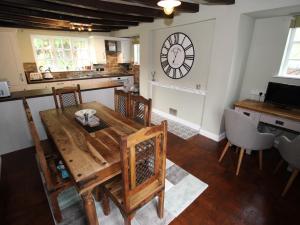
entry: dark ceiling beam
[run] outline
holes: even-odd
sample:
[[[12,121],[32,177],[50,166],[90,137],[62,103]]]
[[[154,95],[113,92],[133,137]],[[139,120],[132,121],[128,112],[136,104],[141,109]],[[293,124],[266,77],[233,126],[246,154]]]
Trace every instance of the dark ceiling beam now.
[[[204,0],[200,2],[202,3],[200,4],[211,5],[230,5],[235,4],[235,0]]]
[[[39,18],[45,18],[57,20],[63,20],[75,23],[83,23],[87,24],[90,23],[100,25],[118,26],[122,25],[127,26],[137,26],[139,22],[123,21],[117,21],[102,19],[90,19],[65,15],[57,14],[58,13],[43,12],[36,10],[17,8],[10,6],[5,5],[1,5],[1,1],[0,4],[0,12],[11,13],[9,14],[16,15],[22,15],[31,16]]]
[[[76,7],[69,6],[63,5],[58,5],[54,3],[47,2],[35,0],[2,0],[0,4],[5,4],[16,7],[21,8],[32,9],[41,11],[45,12],[49,12],[56,13],[64,15],[74,16],[86,18],[103,19],[109,19],[121,21],[125,21],[146,22],[152,22],[155,20],[151,17],[137,16],[130,15],[122,14],[109,13],[104,11],[97,11],[88,9],[84,9]]]
[[[2,18],[6,18],[12,21],[26,21],[32,23],[36,23],[49,25],[63,27],[70,27],[70,23],[66,21],[60,20],[55,20],[44,18],[40,18],[28,16],[20,15],[13,15],[6,12],[0,12],[0,17]]]
[[[193,13],[199,12],[199,4],[195,3],[186,2],[182,2],[180,6],[178,7],[176,7],[176,11],[180,12],[184,12]],[[128,2],[137,3],[148,6],[156,8],[160,8],[157,4],[158,0],[125,0]]]
[[[65,5],[83,8],[85,9],[98,10],[113,13],[118,13],[123,12],[126,14],[135,15],[139,15],[151,17],[165,17],[165,15],[161,9],[156,9],[147,7],[130,5],[119,3],[105,1],[97,0],[83,0],[85,1],[79,0],[43,0],[43,1],[55,3]]]
[[[39,24],[43,24],[53,26],[64,28],[67,30],[69,30],[71,26],[70,22],[59,20],[54,20],[42,18],[38,18],[29,16],[19,15],[12,15],[8,13],[6,13],[0,12],[0,18],[4,19],[8,19],[10,21],[18,21],[30,23],[33,23],[33,27],[35,22],[36,23]],[[126,29],[129,27],[125,26],[117,26],[97,25],[92,25],[92,29],[101,30],[105,29],[114,30]]]
[[[7,21],[7,19],[4,19],[0,18],[0,27],[21,28],[19,29],[34,29],[45,30],[64,31],[67,29],[59,27],[52,26],[48,26],[44,24],[39,25],[35,24],[18,21]],[[100,29],[96,29],[92,31],[95,32],[110,32],[111,30],[104,29],[98,30]],[[75,32],[79,32],[78,31],[74,30],[68,30],[67,31]]]

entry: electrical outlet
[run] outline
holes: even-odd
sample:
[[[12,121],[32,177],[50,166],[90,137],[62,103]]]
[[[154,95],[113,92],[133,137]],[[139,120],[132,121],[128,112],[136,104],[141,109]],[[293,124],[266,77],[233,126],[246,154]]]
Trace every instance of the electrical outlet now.
[[[169,114],[174,115],[172,116],[177,116],[177,109],[169,108]]]

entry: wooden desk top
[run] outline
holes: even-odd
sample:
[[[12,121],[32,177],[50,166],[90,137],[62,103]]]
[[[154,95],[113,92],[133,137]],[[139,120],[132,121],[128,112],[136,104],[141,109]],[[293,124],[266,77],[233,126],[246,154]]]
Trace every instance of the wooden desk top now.
[[[58,109],[53,109],[40,112],[41,117],[44,125],[54,141],[63,159],[73,178],[76,182],[87,183],[96,176],[98,180],[104,180],[114,173],[121,172],[120,161],[120,150],[119,146],[120,136],[133,133],[142,128],[142,125],[136,123],[123,117],[119,114],[99,103],[95,102],[91,102],[72,107],[65,108],[64,110]],[[75,119],[74,113],[79,110],[88,108],[97,110],[96,116],[107,123],[109,127],[93,133],[88,133]]]
[[[274,105],[267,103],[250,100],[246,99],[248,100],[239,101],[234,104],[235,107],[238,107],[247,109],[255,111],[272,115],[288,119],[300,122],[300,110],[292,110],[284,109]]]

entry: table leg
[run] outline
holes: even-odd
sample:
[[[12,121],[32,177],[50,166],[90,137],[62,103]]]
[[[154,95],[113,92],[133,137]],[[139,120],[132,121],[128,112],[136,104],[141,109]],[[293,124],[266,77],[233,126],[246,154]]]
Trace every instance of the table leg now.
[[[96,211],[95,205],[92,193],[90,190],[89,192],[82,194],[82,196],[86,213],[87,219],[89,225],[99,225],[97,216]]]

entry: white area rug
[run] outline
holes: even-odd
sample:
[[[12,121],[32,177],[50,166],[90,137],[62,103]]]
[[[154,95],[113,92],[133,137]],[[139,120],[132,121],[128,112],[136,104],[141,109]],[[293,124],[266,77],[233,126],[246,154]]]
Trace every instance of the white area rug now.
[[[167,120],[168,122],[168,131],[180,137],[185,140],[190,138],[194,136],[195,135],[199,134],[199,131],[196,130],[186,126],[180,123],[176,122],[172,120],[169,120],[155,113],[152,113],[151,118],[151,122],[156,125],[160,124],[163,120]]]
[[[157,215],[156,204],[157,206],[157,199],[154,199],[142,208],[138,210],[132,221],[132,225],[167,225],[185,210],[208,186],[208,185],[181,168],[169,160],[167,160],[167,167],[165,195],[165,211],[163,219],[159,219]],[[59,203],[62,210],[63,220],[59,225],[82,225],[86,224],[86,220],[85,215],[80,198],[74,188],[70,188],[59,196]],[[97,215],[101,225],[123,225],[124,221],[119,209],[115,206],[113,202],[110,202],[111,212],[108,216],[104,216],[100,202],[96,202]]]

